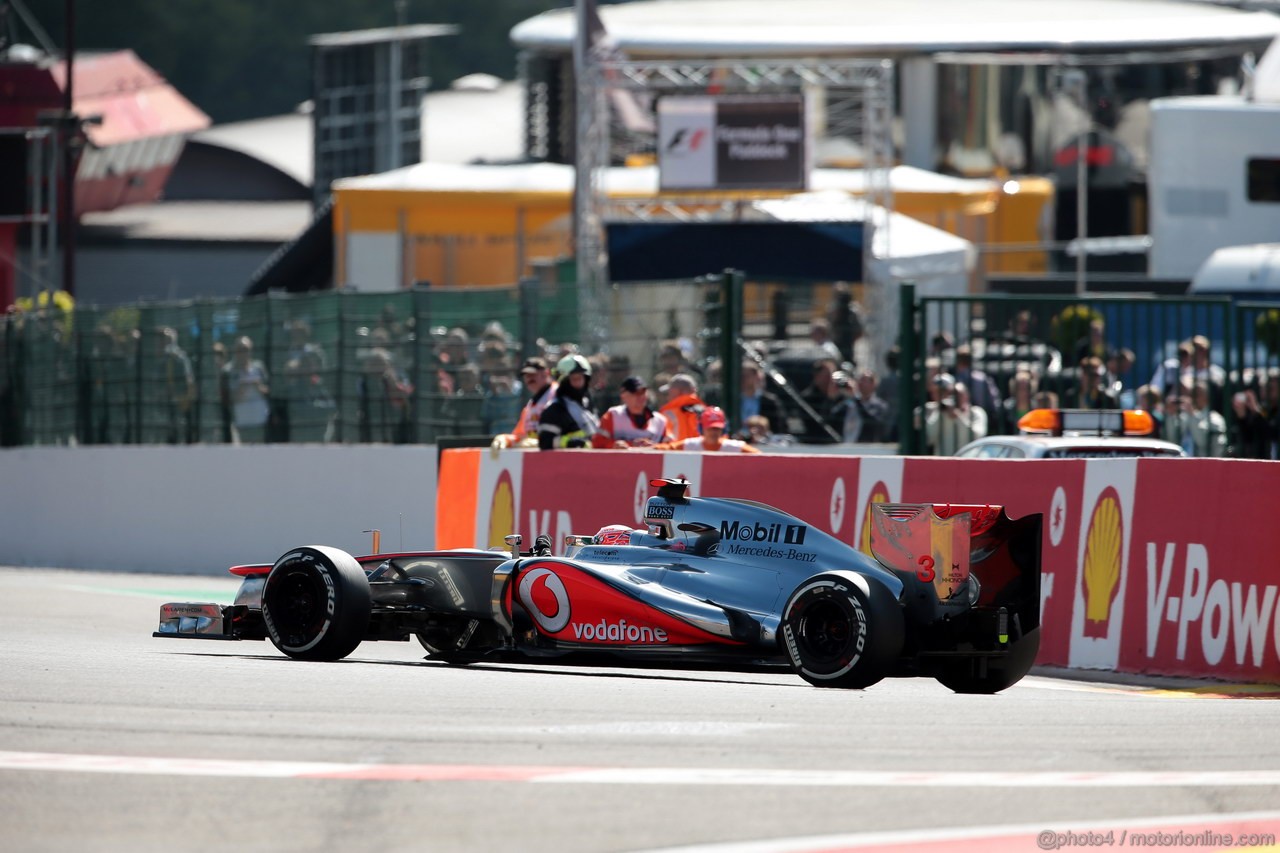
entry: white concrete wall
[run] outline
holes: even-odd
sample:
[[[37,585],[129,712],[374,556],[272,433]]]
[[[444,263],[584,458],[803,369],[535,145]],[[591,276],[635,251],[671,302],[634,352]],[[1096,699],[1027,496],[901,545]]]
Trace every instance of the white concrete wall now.
[[[305,544],[329,544],[360,555],[371,552],[370,528],[382,530],[382,550],[434,548],[437,450],[434,446],[195,445],[189,446],[22,448],[0,450],[0,565],[219,574],[235,563],[271,562],[289,548]]]

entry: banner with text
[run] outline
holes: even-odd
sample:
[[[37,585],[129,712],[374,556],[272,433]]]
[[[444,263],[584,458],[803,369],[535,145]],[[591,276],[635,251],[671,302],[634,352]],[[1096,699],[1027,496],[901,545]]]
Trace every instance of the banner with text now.
[[[660,188],[664,191],[731,189],[807,189],[809,160],[803,95],[772,96],[669,96],[658,101],[658,147]]]

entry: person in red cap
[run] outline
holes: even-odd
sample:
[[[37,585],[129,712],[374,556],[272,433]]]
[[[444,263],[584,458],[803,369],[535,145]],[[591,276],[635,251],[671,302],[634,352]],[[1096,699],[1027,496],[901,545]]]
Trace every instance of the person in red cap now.
[[[625,378],[620,385],[621,404],[609,408],[601,418],[599,430],[592,435],[592,447],[599,448],[649,447],[672,438],[666,416],[650,408],[647,386],[640,377],[632,375]]]
[[[700,423],[703,435],[655,445],[655,449],[666,450],[686,450],[710,452],[743,453],[762,453],[759,448],[740,440],[725,438],[726,420],[724,413],[719,407],[708,407],[701,412]]]

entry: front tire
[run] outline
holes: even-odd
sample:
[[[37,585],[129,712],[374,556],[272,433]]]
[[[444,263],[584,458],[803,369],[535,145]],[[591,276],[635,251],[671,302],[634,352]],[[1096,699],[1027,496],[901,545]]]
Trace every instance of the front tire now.
[[[1009,687],[1021,680],[1033,667],[1038,652],[1040,639],[1040,628],[1038,627],[1011,644],[1005,657],[988,661],[984,668],[978,661],[960,660],[948,663],[936,677],[940,683],[958,693],[965,694],[993,694]]]
[[[804,680],[817,687],[860,689],[873,685],[888,675],[901,654],[905,632],[903,611],[892,594],[881,583],[851,572],[816,575],[808,579],[793,592],[784,608],[781,626],[783,646],[794,671]]]
[[[268,575],[262,594],[263,619],[272,643],[287,656],[303,660],[329,661],[342,659],[355,650],[367,632],[372,608],[370,589],[366,574],[357,561],[343,550],[325,546],[307,546],[294,549],[279,558]]]

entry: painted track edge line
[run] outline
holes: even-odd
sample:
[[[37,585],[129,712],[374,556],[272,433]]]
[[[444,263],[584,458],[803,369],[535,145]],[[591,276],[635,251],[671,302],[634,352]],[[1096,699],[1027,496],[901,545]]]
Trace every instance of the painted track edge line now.
[[[783,838],[753,841],[708,843],[636,850],[630,853],[818,853],[838,853],[843,850],[875,848],[892,848],[905,851],[916,845],[932,845],[1017,838],[1049,831],[1057,833],[1120,830],[1141,832],[1172,831],[1175,827],[1191,825],[1211,825],[1225,829],[1242,824],[1280,822],[1280,811],[1237,812],[1113,819],[1097,822],[1070,822],[1048,821],[1038,824],[991,825],[967,827],[878,831]]]
[[[889,771],[801,771],[760,768],[692,768],[421,764],[405,764],[214,759],[0,751],[0,770],[22,770],[155,775],[401,781],[508,781],[569,784],[843,787],[1010,787],[1029,788],[1222,787],[1280,786],[1280,770],[1241,771],[1039,772]]]

